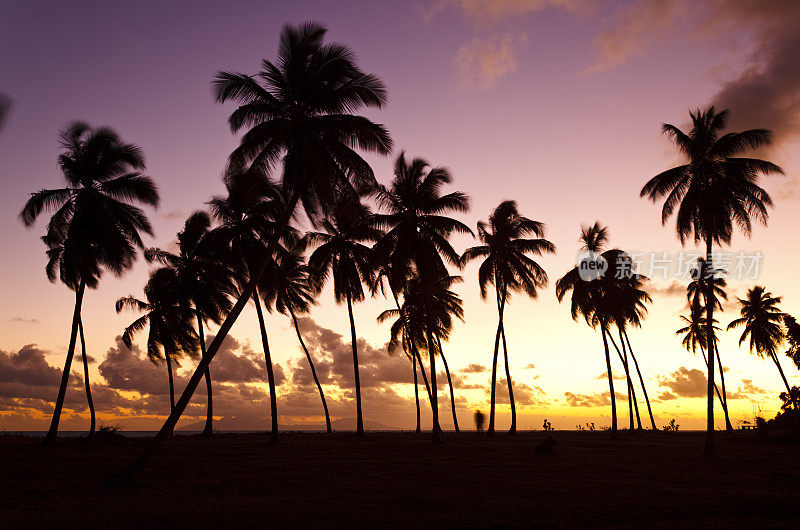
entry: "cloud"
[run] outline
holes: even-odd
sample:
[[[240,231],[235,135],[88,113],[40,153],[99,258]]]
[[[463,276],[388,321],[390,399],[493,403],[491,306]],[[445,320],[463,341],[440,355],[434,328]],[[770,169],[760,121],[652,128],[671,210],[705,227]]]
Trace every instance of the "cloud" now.
[[[611,403],[610,396],[610,392],[606,392],[589,394],[577,394],[570,392],[565,392],[564,394],[567,404],[572,407],[592,407],[609,406]],[[615,391],[615,397],[618,403],[627,400],[627,395]]]
[[[454,59],[457,68],[461,86],[468,89],[486,90],[497,85],[500,80],[517,69],[517,63],[515,51],[518,46],[523,45],[527,42],[527,36],[523,34],[514,35],[509,33],[486,36],[476,36],[459,48]]]
[[[544,399],[546,393],[540,386],[530,386],[524,383],[513,382],[512,378],[515,401],[516,406],[537,406],[541,407],[549,404],[548,400]],[[501,404],[509,404],[510,402],[507,383],[505,379],[501,379],[497,381],[496,396],[496,403]],[[485,393],[490,396],[490,386],[487,386]]]
[[[632,59],[641,56],[653,42],[667,35],[674,26],[676,15],[683,10],[685,0],[641,0],[624,6],[617,11],[610,26],[598,34],[594,44],[597,51],[597,61],[586,69],[588,73],[608,70],[625,64]]]
[[[668,391],[663,392],[657,396],[657,399],[661,401],[668,401],[678,399],[677,396],[676,396]]]
[[[171,220],[179,219],[183,219],[187,216],[184,210],[180,209],[172,209],[172,210],[162,213],[157,214],[164,219]]]
[[[483,373],[488,371],[488,368],[480,364],[475,363],[471,363],[466,367],[460,370],[463,373]]]
[[[658,295],[672,297],[685,297],[687,286],[677,280],[673,280],[669,285],[660,285],[652,284],[649,286],[649,290],[652,295]]]
[[[659,386],[668,387],[676,396],[689,398],[698,397],[705,397],[707,393],[708,383],[705,375],[700,369],[691,369],[681,366],[678,370],[674,372],[668,377],[659,377]]]
[[[46,362],[44,352],[33,344],[29,344],[20,349],[17,353],[11,353],[0,351],[0,384],[17,383],[28,386],[45,387],[59,384],[61,371],[51,366]]]
[[[533,363],[529,363],[524,366],[523,365],[523,369],[535,369],[536,367]]]
[[[485,26],[506,19],[516,18],[538,12],[548,8],[561,8],[574,13],[583,13],[590,12],[596,4],[595,0],[437,0],[422,8],[423,18],[428,22],[440,14],[454,9],[467,19],[479,26]]]
[[[800,3],[795,0],[718,0],[706,32],[713,34],[745,31],[754,35],[755,46],[746,65],[724,84],[712,101],[721,108],[731,109],[731,127],[738,129],[751,128],[769,128],[773,131],[778,142],[796,136],[800,130],[800,69],[797,65],[797,52],[800,48]]]
[[[605,371],[600,374],[599,374],[593,379],[598,380],[603,380],[603,381],[607,380],[607,371]],[[625,380],[628,378],[623,374],[618,374],[612,376],[614,380]]]
[[[10,317],[9,322],[22,323],[38,324],[39,320],[35,318],[26,318],[19,316],[15,316],[11,318]]]

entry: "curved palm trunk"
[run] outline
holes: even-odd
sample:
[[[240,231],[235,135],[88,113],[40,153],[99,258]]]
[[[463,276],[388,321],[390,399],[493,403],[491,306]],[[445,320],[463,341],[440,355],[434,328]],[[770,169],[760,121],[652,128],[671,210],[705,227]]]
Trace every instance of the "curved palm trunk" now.
[[[70,371],[75,349],[81,312],[82,302],[85,286],[83,282],[81,282],[76,292],[76,298],[73,315],[70,338],[64,370],[62,372],[62,376],[51,422],[48,432],[44,439],[45,444],[53,443],[56,439],[62,410],[68,383]]]
[[[640,431],[642,428],[641,420],[640,418],[638,404],[630,372],[630,368],[628,358],[628,351],[624,341],[621,328],[617,326],[621,349],[617,348],[616,343],[609,333],[609,336],[612,340],[622,362],[626,377],[629,411],[629,430],[634,431],[634,411],[637,426]]]
[[[445,370],[450,392],[451,408],[454,425],[454,429],[456,433],[460,432],[456,412],[454,392],[451,376],[447,362],[443,352],[442,346],[440,338],[436,335],[436,340],[439,353],[441,356]]]
[[[800,430],[800,408],[797,401],[794,397],[791,391],[791,388],[777,357],[777,356],[771,354],[772,359],[775,363],[779,371],[781,377],[787,390],[787,394],[792,402],[796,412],[798,413],[798,430]]]
[[[611,366],[610,353],[606,333],[605,325],[601,324],[601,331],[604,347],[609,387],[612,412],[611,436],[616,438],[617,432],[617,415],[613,377]]]
[[[507,383],[509,394],[511,413],[511,425],[508,432],[510,434],[516,434],[516,411],[512,380],[510,374],[508,355],[503,323],[501,320],[501,337],[504,356],[504,360]]]
[[[319,392],[324,411],[326,423],[326,432],[329,434],[333,433],[327,404],[324,393],[318,378],[313,361],[300,332],[297,320],[294,311],[290,305],[289,311],[292,318],[298,339],[304,351],[312,373],[313,378]]]
[[[351,298],[349,291],[347,297],[348,312],[350,324],[352,352],[354,367],[354,379],[356,395],[357,418],[356,427],[356,436],[364,436],[364,432],[362,408],[360,382],[359,368],[356,333]]]
[[[175,409],[174,382],[172,369],[171,354],[165,351],[164,353],[168,375],[169,388],[170,402],[170,415]],[[172,431],[169,432],[172,434]]]
[[[415,400],[416,412],[416,424],[415,433],[421,433],[421,416],[418,387],[417,364],[417,360],[416,355],[412,353],[412,360],[413,380]]]
[[[270,439],[271,443],[277,442],[278,430],[278,424],[277,401],[275,381],[268,339],[263,313],[261,308],[259,292],[255,287],[252,297],[256,307],[264,352],[270,392],[271,434]]]
[[[213,435],[213,398],[210,368],[207,364],[203,375],[206,383],[207,397],[207,414],[205,426],[202,434],[205,436],[209,436]],[[201,359],[206,357],[206,350],[203,324],[201,315],[199,311],[196,311],[196,315],[198,324],[198,332],[201,350]]]
[[[128,485],[134,483],[142,472],[151,462],[159,448],[167,438],[169,431],[173,428],[188,405],[205,371],[205,367],[209,365],[218,351],[233,325],[255,291],[257,283],[267,270],[268,262],[264,259],[255,271],[251,271],[251,277],[220,327],[214,339],[208,347],[206,354],[190,378],[174,409],[155,437],[153,437],[139,456],[129,465],[107,479],[105,485]],[[295,193],[290,198],[286,209],[267,244],[266,255],[272,255],[278,243],[279,235],[283,233],[291,218],[298,202],[299,196]]]
[[[439,435],[440,431],[438,417],[438,394],[436,377],[435,352],[435,346],[429,331],[427,340],[430,360],[431,382],[431,405],[433,422],[432,423],[432,442],[437,443],[439,440]]]
[[[493,355],[491,384],[489,425],[487,431],[487,435],[491,436],[494,434],[495,426],[496,387],[497,371],[497,365],[501,335],[503,330],[502,325],[502,321],[505,303],[505,298],[501,298],[499,292],[496,292],[499,300],[498,308],[499,316]]]
[[[425,368],[420,354],[418,348],[413,344],[411,345],[412,355],[416,358],[419,370],[426,388],[426,392],[430,403],[432,399],[431,387],[430,386]],[[440,425],[438,423],[432,424],[435,428],[441,430]]]
[[[715,352],[719,369],[720,380],[722,392],[721,400],[723,404],[723,409],[725,418],[726,426],[726,431],[729,432],[735,431],[730,421],[729,416],[727,404],[727,394],[725,384],[723,367],[719,353],[719,348],[715,346]]]
[[[90,428],[88,436],[91,441],[95,433],[96,423],[96,415],[91,392],[88,363],[82,318],[79,315],[79,332],[81,344],[84,375],[85,389],[87,397],[87,401],[90,412]]]
[[[633,351],[629,338],[625,330],[624,334],[626,342],[628,346],[629,351],[639,378],[641,387],[643,392],[647,407],[651,423],[652,428],[655,432],[657,430],[648,395],[646,389],[642,374],[639,367],[638,362]]]
[[[703,456],[712,458],[715,454],[714,419],[714,368],[715,348],[713,336],[713,311],[715,302],[714,298],[713,282],[706,280],[706,343],[709,349],[708,356],[708,374],[707,397],[707,427],[705,444],[703,452]],[[713,270],[712,255],[712,238],[706,238],[706,262],[708,265],[709,274]]]

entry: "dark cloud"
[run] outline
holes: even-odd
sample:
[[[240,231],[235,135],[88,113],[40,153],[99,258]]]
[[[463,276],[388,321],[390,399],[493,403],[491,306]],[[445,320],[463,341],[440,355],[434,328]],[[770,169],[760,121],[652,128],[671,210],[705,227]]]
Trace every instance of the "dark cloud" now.
[[[668,401],[678,399],[677,396],[676,396],[668,391],[663,392],[657,396],[657,399],[661,401]]]
[[[611,403],[610,396],[610,392],[606,392],[589,394],[577,394],[570,392],[565,392],[564,394],[567,404],[572,407],[592,407],[609,406]],[[615,392],[615,396],[617,403],[627,400],[627,395]]]
[[[480,364],[475,363],[471,363],[466,367],[460,370],[463,373],[480,373],[487,372],[488,368]]]
[[[245,383],[250,382],[264,382],[266,377],[266,363],[263,353],[254,352],[248,345],[243,345],[229,334],[223,341],[211,364],[212,375],[213,381],[220,382]],[[279,386],[285,382],[286,378],[281,365],[273,365],[276,382]],[[206,344],[210,344],[214,337],[209,335],[206,340]]]
[[[538,386],[531,386],[524,383],[520,383],[514,382],[513,385],[515,404],[519,406],[546,406],[550,402],[544,398],[546,392]],[[497,381],[496,394],[496,402],[500,404],[510,404],[507,382],[504,378]],[[490,389],[486,388],[486,394],[490,395]]]
[[[680,397],[705,397],[707,394],[707,387],[708,383],[705,375],[701,370],[695,369],[691,369],[681,366],[679,369],[668,376],[659,378],[659,385],[670,389],[672,393]]]

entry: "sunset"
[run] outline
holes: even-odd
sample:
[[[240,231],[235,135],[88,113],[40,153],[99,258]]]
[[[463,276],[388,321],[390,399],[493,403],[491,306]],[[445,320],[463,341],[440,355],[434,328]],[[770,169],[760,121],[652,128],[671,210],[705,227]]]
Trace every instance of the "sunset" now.
[[[0,432],[7,480],[24,475],[32,492],[49,475],[29,467],[41,457],[110,503],[116,487],[156,483],[203,458],[204,488],[253,479],[244,454],[291,481],[294,459],[341,455],[323,464],[298,463],[297,476],[314,482],[321,503],[295,521],[287,513],[272,521],[275,526],[348,526],[358,519],[319,487],[338,476],[347,495],[394,473],[407,454],[419,456],[419,471],[404,466],[388,497],[412,504],[403,485],[424,482],[425,465],[441,468],[439,494],[467,499],[489,487],[461,484],[447,494],[447,473],[472,460],[477,474],[517,468],[548,476],[555,491],[568,490],[572,473],[592,475],[628,454],[624,468],[647,470],[624,486],[606,476],[592,489],[645,488],[658,476],[700,484],[662,462],[703,473],[724,466],[714,482],[727,489],[744,466],[743,486],[726,497],[733,507],[746,490],[796,489],[800,385],[800,290],[796,277],[800,155],[800,4],[791,0],[439,0],[356,2],[11,2],[0,8],[0,146],[2,267],[0,309]],[[592,495],[572,514],[566,501],[534,501],[551,516],[513,519],[514,499],[496,500],[488,490],[458,518],[424,503],[413,526],[615,526],[648,520],[632,503],[631,519],[592,518]],[[770,515],[742,515],[719,504],[690,507],[678,522],[785,526],[797,512],[797,497],[785,497]],[[397,526],[401,506],[375,499],[349,509],[382,503],[380,526]],[[40,499],[7,497],[16,522],[56,490]],[[92,527],[126,520],[110,506],[108,514],[84,521]],[[227,520],[236,527],[263,517],[252,507]],[[206,502],[199,494],[186,500],[190,526]],[[165,524],[155,511],[122,526]],[[500,489],[520,489],[511,472],[494,477]],[[370,466],[379,466],[370,479],[341,471]],[[650,523],[673,524],[664,505]],[[294,495],[287,488],[276,501],[285,512]],[[64,466],[78,457],[92,463],[84,471]],[[135,489],[124,489],[131,507],[142,501]],[[49,526],[52,515],[23,526]],[[225,519],[196,519],[202,527]]]

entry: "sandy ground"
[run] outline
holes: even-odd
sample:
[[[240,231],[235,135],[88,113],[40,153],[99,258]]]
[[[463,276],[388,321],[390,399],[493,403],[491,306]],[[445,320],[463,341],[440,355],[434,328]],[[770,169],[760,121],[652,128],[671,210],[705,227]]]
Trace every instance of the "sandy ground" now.
[[[534,455],[533,446],[546,436],[540,431],[509,436],[502,434],[491,439],[474,433],[446,434],[441,444],[431,445],[428,435],[405,433],[368,433],[364,440],[347,433],[333,435],[286,433],[275,446],[262,434],[219,434],[210,439],[197,436],[177,436],[168,442],[136,488],[102,488],[102,480],[132,459],[147,440],[138,438],[91,444],[78,440],[63,440],[51,447],[42,447],[40,439],[0,436],[0,527],[36,526],[187,527],[261,526],[374,527],[630,526],[746,526],[799,527],[800,515],[800,444],[785,438],[744,433],[718,434],[718,457],[711,462],[700,457],[703,433],[622,433],[613,441],[606,432],[554,432],[557,443],[555,456]]]

